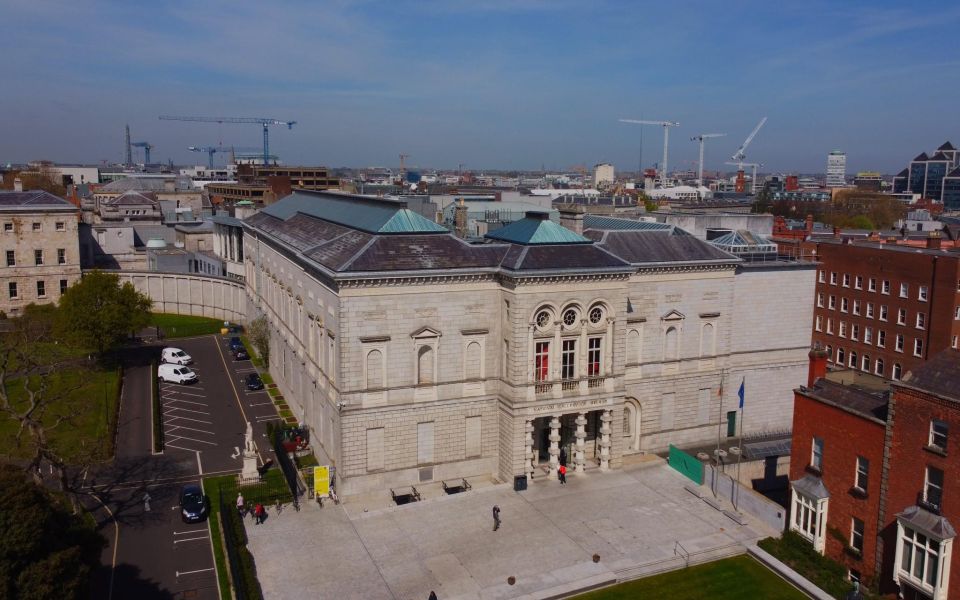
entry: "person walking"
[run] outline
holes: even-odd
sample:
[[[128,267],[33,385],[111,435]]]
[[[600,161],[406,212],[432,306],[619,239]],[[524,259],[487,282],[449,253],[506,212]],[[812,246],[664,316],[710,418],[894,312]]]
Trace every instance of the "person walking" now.
[[[561,464],[558,468],[558,474],[559,480],[561,484],[566,484],[566,474],[567,470],[565,465]]]
[[[428,599],[429,600],[438,600],[438,598],[435,592],[436,591],[431,591],[429,596]]]
[[[560,465],[565,467],[567,464],[567,456],[566,452],[564,448],[561,448],[559,454],[559,463]]]
[[[254,511],[255,520],[255,524],[258,525],[262,523],[264,519],[265,510],[262,504],[258,502],[255,506]]]
[[[238,492],[236,502],[236,506],[239,514],[241,518],[245,517],[246,512],[243,498],[242,493]]]
[[[493,530],[496,531],[499,529],[501,523],[500,514],[500,509],[498,505],[494,505],[492,510],[494,522],[494,526]]]

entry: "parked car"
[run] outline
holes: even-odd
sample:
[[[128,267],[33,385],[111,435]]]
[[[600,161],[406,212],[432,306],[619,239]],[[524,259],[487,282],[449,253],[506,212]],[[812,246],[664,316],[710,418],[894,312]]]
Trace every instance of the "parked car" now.
[[[186,523],[194,523],[202,521],[206,519],[208,514],[207,499],[199,485],[195,484],[187,484],[181,489],[179,503],[181,511],[181,518]]]
[[[161,358],[163,363],[167,363],[183,365],[187,365],[193,362],[192,357],[181,349],[172,347],[168,347],[163,349]]]
[[[233,351],[239,347],[244,347],[243,343],[240,337],[235,336],[230,338],[229,343],[230,350]]]
[[[163,382],[182,383],[192,383],[198,380],[197,374],[188,367],[180,365],[166,363],[159,365],[157,375],[159,380]]]
[[[248,391],[256,391],[264,389],[264,385],[262,380],[257,373],[250,373],[245,379],[245,386]]]
[[[249,354],[244,346],[238,346],[240,347],[233,348],[232,352],[234,360],[249,360]]]

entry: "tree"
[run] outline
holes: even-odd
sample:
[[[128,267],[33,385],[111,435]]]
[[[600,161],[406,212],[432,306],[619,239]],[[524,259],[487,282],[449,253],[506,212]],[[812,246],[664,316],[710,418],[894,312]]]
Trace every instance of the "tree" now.
[[[99,355],[121,343],[128,335],[149,325],[152,300],[140,293],[129,283],[120,284],[118,275],[99,271],[94,271],[85,275],[80,281],[69,288],[61,298],[58,313],[57,330],[62,337],[80,346],[95,348]]]
[[[269,368],[270,348],[270,337],[269,324],[265,316],[261,316],[251,322],[248,329],[250,340],[264,361],[265,368]]]
[[[0,538],[0,597],[37,600],[78,599],[87,597],[91,575],[99,564],[99,556],[106,542],[84,519],[65,510],[57,498],[43,487],[30,484],[20,469],[11,465],[0,465],[0,530],[3,534]]]

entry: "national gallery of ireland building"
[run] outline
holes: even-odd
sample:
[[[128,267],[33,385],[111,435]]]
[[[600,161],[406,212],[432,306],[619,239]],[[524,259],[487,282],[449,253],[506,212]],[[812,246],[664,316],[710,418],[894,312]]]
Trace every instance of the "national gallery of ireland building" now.
[[[568,229],[535,212],[478,240],[464,240],[395,201],[323,192],[296,192],[243,221],[243,258],[250,310],[248,321],[265,314],[273,332],[270,371],[296,414],[335,463],[339,494],[350,495],[430,482],[480,476],[508,482],[518,475],[554,476],[561,451],[573,476],[587,469],[618,469],[625,455],[710,443],[738,428],[738,388],[745,378],[747,394],[742,431],[748,435],[791,428],[793,388],[806,381],[816,265],[782,261],[747,262],[670,225],[580,214]]]

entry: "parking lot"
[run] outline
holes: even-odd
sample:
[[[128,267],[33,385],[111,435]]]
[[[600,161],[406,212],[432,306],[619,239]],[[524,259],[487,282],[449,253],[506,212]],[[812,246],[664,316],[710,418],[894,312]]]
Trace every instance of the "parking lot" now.
[[[279,419],[266,391],[246,391],[245,378],[256,370],[249,360],[234,361],[229,348],[229,339],[217,335],[171,340],[164,347],[179,347],[194,358],[189,366],[200,378],[194,384],[159,383],[165,444],[163,454],[151,453],[150,365],[131,365],[126,371],[122,402],[117,458],[111,468],[103,472],[100,483],[92,486],[113,514],[107,531],[117,539],[104,553],[104,563],[111,564],[116,550],[112,597],[105,577],[103,598],[189,598],[216,600],[219,596],[208,524],[204,522],[188,524],[181,520],[178,494],[185,483],[199,483],[202,476],[238,473],[242,466],[242,451],[247,420],[252,424],[261,462],[272,461],[273,455],[265,436],[265,422]],[[142,350],[158,358],[162,347]]]

